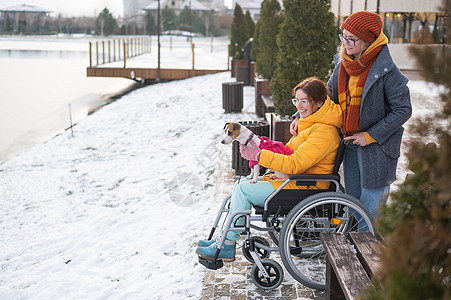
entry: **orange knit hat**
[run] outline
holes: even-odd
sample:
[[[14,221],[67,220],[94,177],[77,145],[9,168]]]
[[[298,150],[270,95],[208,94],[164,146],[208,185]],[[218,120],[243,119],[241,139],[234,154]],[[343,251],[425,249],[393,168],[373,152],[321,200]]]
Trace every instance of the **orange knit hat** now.
[[[341,30],[346,29],[357,37],[367,42],[372,43],[376,40],[379,35],[380,35],[383,24],[381,18],[375,13],[364,11],[360,11],[350,15],[341,25]]]

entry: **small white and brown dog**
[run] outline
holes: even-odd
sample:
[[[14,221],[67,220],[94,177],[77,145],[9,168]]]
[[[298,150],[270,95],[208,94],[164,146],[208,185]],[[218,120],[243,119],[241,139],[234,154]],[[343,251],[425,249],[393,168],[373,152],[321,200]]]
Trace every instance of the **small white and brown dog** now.
[[[250,130],[246,127],[238,123],[229,123],[231,122],[225,124],[224,129],[224,135],[221,144],[229,144],[234,141],[238,141],[241,145],[248,146],[253,140],[257,146],[258,146],[262,149],[268,149],[272,151],[274,150],[274,147],[267,148],[265,147],[262,148],[263,144],[269,144],[273,145],[274,143],[278,145],[283,143],[277,142],[273,142],[266,139],[267,142],[263,143],[262,138],[255,134]],[[250,179],[250,183],[256,183],[260,172],[260,165],[255,161],[249,161],[251,169],[251,174],[245,178]],[[274,171],[275,174],[271,176],[271,179],[277,179],[286,180],[289,175],[279,172]],[[273,152],[279,152],[278,150]],[[287,154],[286,152],[283,154]]]

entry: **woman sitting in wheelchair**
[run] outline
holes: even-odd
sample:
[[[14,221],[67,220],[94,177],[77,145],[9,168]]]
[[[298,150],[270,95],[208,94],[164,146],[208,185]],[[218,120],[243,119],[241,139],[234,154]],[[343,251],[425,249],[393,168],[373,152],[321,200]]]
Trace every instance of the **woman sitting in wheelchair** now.
[[[291,91],[294,97],[292,101],[300,115],[297,136],[293,136],[286,145],[294,152],[290,155],[277,154],[267,150],[262,150],[253,144],[249,147],[240,146],[241,156],[246,159],[257,161],[262,166],[275,171],[287,174],[332,174],[335,158],[340,141],[337,128],[342,127],[342,113],[340,107],[327,97],[327,89],[324,83],[315,77],[310,77],[301,82]],[[237,181],[232,192],[230,209],[228,217],[235,211],[242,210],[249,210],[253,206],[263,206],[266,198],[282,185],[283,181],[263,178],[263,181],[259,181],[255,184],[250,184],[248,180]],[[227,233],[224,246],[219,253],[218,259],[225,261],[233,261],[235,257],[236,242],[240,235],[238,231],[231,231]],[[219,237],[211,240],[200,240],[196,253],[202,258],[212,260],[216,254]],[[320,182],[309,188],[327,189],[328,182]],[[290,182],[283,188],[292,189],[307,188],[300,186],[296,186],[296,182]],[[236,216],[233,221],[238,225],[243,225],[243,219]]]

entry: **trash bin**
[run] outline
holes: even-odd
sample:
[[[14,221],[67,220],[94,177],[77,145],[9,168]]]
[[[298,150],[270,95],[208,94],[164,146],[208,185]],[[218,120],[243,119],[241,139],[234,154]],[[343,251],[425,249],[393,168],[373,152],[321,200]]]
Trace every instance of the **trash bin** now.
[[[223,100],[222,98],[223,104],[223,108],[225,111],[225,113],[236,112],[241,112],[243,105],[243,82],[226,82],[222,84]]]
[[[245,86],[249,86],[250,85],[249,67],[247,66],[237,66],[236,69],[236,80],[239,81],[243,82],[244,87]]]
[[[235,171],[235,174],[241,176],[250,174],[250,169],[248,160],[241,157],[239,143],[236,141],[234,141],[232,147],[232,167]],[[241,121],[240,124],[245,126],[257,135],[269,137],[270,129],[269,123],[265,121]],[[261,167],[260,174],[263,174],[266,169]]]

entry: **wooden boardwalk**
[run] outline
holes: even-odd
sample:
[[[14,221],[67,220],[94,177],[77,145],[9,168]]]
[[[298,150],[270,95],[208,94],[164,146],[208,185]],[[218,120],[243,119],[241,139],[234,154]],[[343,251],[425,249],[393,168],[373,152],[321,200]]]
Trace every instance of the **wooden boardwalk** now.
[[[192,42],[189,47],[192,54],[192,68],[188,69],[164,68],[160,68],[159,73],[157,68],[151,68],[129,67],[127,64],[127,59],[151,52],[151,37],[138,37],[136,38],[127,38],[97,41],[93,44],[91,41],[89,44],[89,65],[87,68],[87,77],[118,77],[131,79],[137,81],[166,81],[184,79],[192,77],[228,71],[229,67],[229,61],[227,61],[227,70],[223,69],[195,69],[195,61],[194,52],[195,46]],[[122,66],[111,66],[105,65],[113,62],[119,62],[124,61]],[[170,39],[170,51],[172,51],[172,36]]]
[[[148,81],[157,81],[157,69],[151,68],[141,68],[95,67],[87,67],[87,77],[119,77],[131,79],[141,81],[141,80]],[[192,69],[160,69],[159,81],[166,81],[184,79],[192,77],[228,71],[226,70]]]

